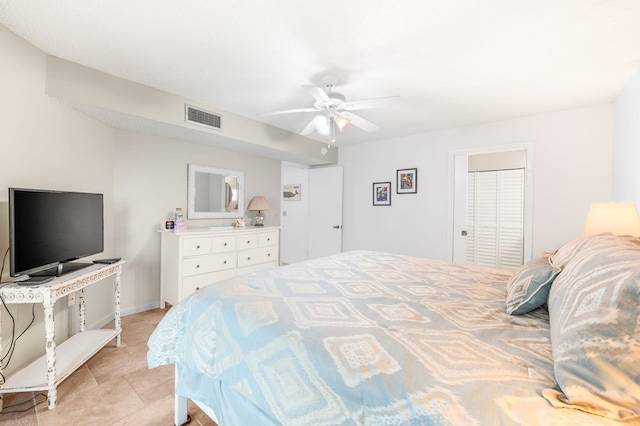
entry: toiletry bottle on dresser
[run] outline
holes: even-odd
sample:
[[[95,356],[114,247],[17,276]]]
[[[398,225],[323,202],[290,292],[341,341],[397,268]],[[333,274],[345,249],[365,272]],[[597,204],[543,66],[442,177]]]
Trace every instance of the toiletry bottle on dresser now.
[[[181,208],[177,208],[176,207],[174,223],[175,222],[174,228],[174,232],[181,232],[186,230],[186,226]]]

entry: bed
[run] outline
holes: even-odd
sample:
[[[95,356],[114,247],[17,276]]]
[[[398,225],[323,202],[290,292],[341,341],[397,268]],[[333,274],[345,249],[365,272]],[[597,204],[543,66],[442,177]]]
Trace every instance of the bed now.
[[[602,235],[572,240],[551,256],[532,260],[515,272],[454,264],[401,255],[368,251],[354,251],[250,274],[205,287],[169,310],[149,340],[148,366],[176,364],[176,425],[186,420],[186,397],[198,403],[222,426],[233,425],[525,425],[640,424],[640,239]]]

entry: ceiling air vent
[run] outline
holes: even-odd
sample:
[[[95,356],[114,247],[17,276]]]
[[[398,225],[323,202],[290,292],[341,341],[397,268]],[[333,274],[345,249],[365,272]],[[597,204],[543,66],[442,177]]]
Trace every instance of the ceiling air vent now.
[[[222,116],[218,115],[205,111],[195,108],[189,105],[185,105],[185,122],[201,125],[217,130],[221,130],[222,126]]]

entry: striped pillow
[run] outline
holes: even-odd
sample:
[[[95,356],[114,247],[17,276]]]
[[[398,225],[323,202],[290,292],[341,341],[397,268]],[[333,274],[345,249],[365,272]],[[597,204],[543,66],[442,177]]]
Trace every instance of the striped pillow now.
[[[542,395],[555,406],[578,409],[618,420],[640,419],[640,238],[603,234],[580,240],[579,244],[573,244],[573,256],[565,260],[565,266],[551,287],[548,300],[551,338],[555,375],[560,390],[546,389]]]

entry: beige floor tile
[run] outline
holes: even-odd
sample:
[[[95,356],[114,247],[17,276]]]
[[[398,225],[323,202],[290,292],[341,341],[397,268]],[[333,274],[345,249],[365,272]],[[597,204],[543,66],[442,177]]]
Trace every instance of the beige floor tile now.
[[[164,398],[168,396],[172,398],[174,394],[173,389],[173,379],[170,379],[156,387],[137,392],[138,395],[145,405],[147,405]]]
[[[172,396],[165,396],[165,397],[146,406],[142,409],[111,424],[114,426],[140,426],[147,425],[151,426],[164,425],[173,425],[173,400]]]
[[[169,309],[169,308],[165,309],[156,309],[143,312],[139,314],[142,318],[144,318],[146,322],[155,325],[160,322],[160,321]]]
[[[144,408],[144,404],[137,394],[125,380],[115,380],[99,385],[93,392],[79,392],[61,402],[54,410],[45,409],[37,411],[38,425],[107,425],[132,414]]]
[[[166,365],[151,369],[144,367],[124,375],[123,378],[128,381],[134,390],[139,394],[143,393],[150,389],[156,389],[164,383],[164,382],[169,381],[173,382],[174,378],[174,365]]]
[[[0,414],[0,425],[31,426],[37,426],[37,420],[36,409],[34,405],[39,403],[46,407],[46,396],[40,396],[40,393],[25,392],[14,394],[5,394],[3,402],[4,409],[2,414]]]
[[[98,387],[98,384],[86,365],[86,364],[78,369],[57,387],[57,403],[61,403],[67,399],[73,398],[76,393],[95,392]]]
[[[93,375],[98,384],[114,380],[120,380],[123,376],[139,369],[147,367],[146,355],[147,349],[146,344],[140,344],[138,345],[130,345],[117,348],[105,348],[99,352],[91,359],[86,364]]]
[[[142,321],[140,321],[123,327],[121,335],[122,342],[127,345],[132,345],[142,343],[145,345],[149,337],[155,329],[155,325]]]
[[[175,386],[175,377],[170,380],[166,381],[158,387],[160,387],[164,389],[168,392],[172,394],[174,394]],[[172,364],[171,367],[174,367]]]
[[[130,385],[124,380],[120,381],[114,380],[97,387],[95,391],[78,393],[71,399],[67,399],[52,410],[38,408],[38,425],[60,425],[65,424],[76,425],[108,425],[134,413],[144,408],[144,404]]]

